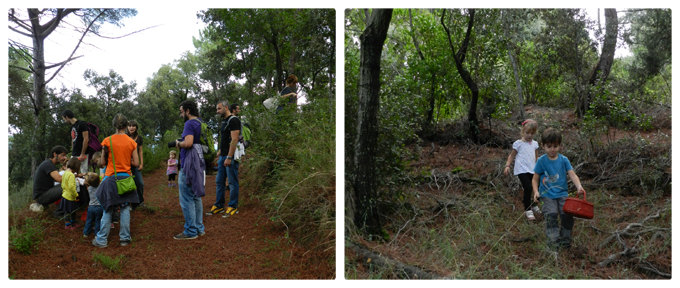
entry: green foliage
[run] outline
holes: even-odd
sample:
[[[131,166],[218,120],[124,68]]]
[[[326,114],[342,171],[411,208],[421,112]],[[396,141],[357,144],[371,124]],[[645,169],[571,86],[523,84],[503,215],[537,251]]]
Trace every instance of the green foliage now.
[[[111,271],[112,272],[118,272],[121,270],[122,266],[121,261],[126,257],[123,255],[119,255],[114,258],[111,257],[102,253],[98,253],[95,251],[92,252],[93,257],[93,261],[100,263],[103,267]]]
[[[43,238],[43,223],[39,220],[31,218],[27,218],[22,228],[15,226],[11,227],[9,235],[10,241],[10,245],[21,253],[25,255],[30,255],[39,241]]]
[[[269,112],[259,111],[261,117],[257,118],[250,122],[254,144],[245,152],[252,157],[240,166],[247,167],[243,174],[242,185],[259,188],[263,202],[267,203],[270,219],[284,224],[287,228],[287,233],[306,245],[316,243],[318,249],[325,249],[334,246],[335,216],[335,129],[334,100],[318,99],[302,107],[302,111],[296,113],[288,107],[276,115]],[[244,113],[259,113],[253,110]]]
[[[33,181],[28,180],[22,185],[9,185],[9,192],[8,203],[10,211],[14,211],[26,208],[29,203],[33,200]]]

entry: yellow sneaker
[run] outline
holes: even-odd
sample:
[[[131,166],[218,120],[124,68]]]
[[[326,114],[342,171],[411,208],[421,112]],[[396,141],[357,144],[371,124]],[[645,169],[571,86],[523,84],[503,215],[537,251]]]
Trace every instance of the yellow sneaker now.
[[[223,208],[219,208],[213,205],[210,211],[205,214],[208,215],[213,215],[223,213],[225,212],[225,209]]]
[[[238,208],[228,207],[225,213],[225,214],[221,217],[226,218],[238,213],[239,212]]]

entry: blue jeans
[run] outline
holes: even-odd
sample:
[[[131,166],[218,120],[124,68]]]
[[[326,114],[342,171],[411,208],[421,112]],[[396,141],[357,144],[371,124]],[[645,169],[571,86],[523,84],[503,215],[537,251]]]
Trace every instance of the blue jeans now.
[[[218,168],[216,178],[216,201],[213,206],[220,208],[223,208],[225,203],[225,195],[227,175],[227,167],[224,166],[224,162],[227,156],[220,156],[218,159]]]
[[[134,175],[134,181],[137,188],[137,191],[139,199],[139,203],[134,203],[132,204],[135,208],[144,202],[143,193],[144,195],[144,183],[141,172],[138,168],[133,166],[132,168],[131,166],[131,173],[133,177]]]
[[[205,231],[205,228],[203,224],[203,213],[202,200],[200,197],[196,197],[192,190],[191,186],[186,184],[186,174],[180,169],[178,183],[180,204],[185,220],[184,229],[183,233],[190,237],[196,236],[200,233]]]
[[[88,207],[87,214],[87,218],[83,233],[83,234],[87,236],[94,231],[95,236],[100,230],[100,226],[103,213],[103,209],[101,205],[92,205]]]
[[[112,205],[114,206],[110,206],[108,210],[104,211],[103,215],[101,219],[100,227],[100,231],[96,235],[96,240],[98,244],[107,245],[107,239],[109,235],[111,227],[111,217],[117,205]],[[120,229],[119,233],[120,241],[131,241],[130,230],[130,204],[124,204],[120,206]]]
[[[229,167],[227,167],[227,173],[228,181],[230,192],[230,200],[228,204],[229,207],[238,208],[239,187],[238,178],[238,174],[239,162],[233,159]]]

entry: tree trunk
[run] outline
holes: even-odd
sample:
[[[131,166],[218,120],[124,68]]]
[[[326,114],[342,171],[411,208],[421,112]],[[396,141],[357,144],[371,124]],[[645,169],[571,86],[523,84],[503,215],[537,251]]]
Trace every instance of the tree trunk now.
[[[366,28],[360,37],[360,60],[359,99],[358,116],[355,163],[356,167],[353,182],[353,186],[355,194],[355,224],[360,230],[364,230],[369,235],[381,235],[382,228],[377,205],[377,176],[374,169],[378,135],[378,114],[380,106],[379,100],[380,80],[380,65],[382,49],[387,33],[393,10],[389,9],[374,9],[368,18]]]
[[[295,74],[295,52],[296,44],[295,37],[292,37],[290,44],[291,44],[291,50],[289,59],[289,63],[288,75],[292,75]]]
[[[616,9],[605,9],[605,35],[600,58],[590,74],[588,81],[588,84],[593,88],[599,89],[593,93],[602,93],[606,81],[611,70],[615,53],[618,31],[618,21]],[[577,112],[579,118],[583,118],[593,98],[591,94],[592,89],[589,89],[586,93],[586,97],[581,97]]]
[[[518,93],[519,111],[520,119],[524,119],[524,110],[523,106],[524,102],[521,85],[521,79],[519,75],[519,71],[518,64],[513,54],[513,50],[514,44],[511,39],[509,34],[509,25],[511,22],[506,18],[509,16],[510,10],[503,10],[503,22],[504,32],[506,40],[508,55],[510,61],[513,68],[514,75],[516,84],[516,88]]]
[[[444,19],[446,9],[443,9],[440,21],[446,32],[448,37],[447,37],[454,59],[455,65],[461,77],[471,91],[472,95],[468,113],[469,131],[469,136],[475,141],[477,140],[479,120],[478,120],[476,112],[479,94],[479,90],[478,87],[472,78],[470,73],[462,65],[465,59],[467,49],[470,39],[474,21],[475,9],[469,9],[470,15],[467,31],[463,43],[457,53],[453,46],[449,29],[445,26]]]

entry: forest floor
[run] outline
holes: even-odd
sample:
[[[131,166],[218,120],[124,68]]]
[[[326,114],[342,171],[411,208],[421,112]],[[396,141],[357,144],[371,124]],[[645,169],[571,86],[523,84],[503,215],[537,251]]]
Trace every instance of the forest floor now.
[[[183,231],[184,219],[179,203],[178,188],[168,186],[164,168],[144,175],[146,209],[138,209],[132,212],[131,228],[132,244],[120,247],[118,238],[119,228],[118,223],[111,231],[107,248],[92,247],[93,235],[84,238],[82,228],[86,221],[79,221],[80,228],[73,231],[65,230],[62,221],[50,217],[55,205],[40,214],[25,209],[10,215],[10,223],[26,223],[27,219],[39,219],[44,229],[42,238],[30,255],[23,255],[15,249],[9,249],[9,275],[11,279],[331,279],[335,277],[334,251],[318,251],[306,249],[285,234],[285,227],[269,219],[264,204],[258,198],[257,193],[248,187],[241,187],[240,194],[239,213],[224,219],[221,214],[203,217],[206,234],[194,240],[174,240],[172,236]],[[203,199],[204,212],[208,212],[215,200],[215,174],[206,176],[206,195]]]
[[[670,127],[648,132],[617,130],[602,136],[603,147],[597,156],[583,157],[582,145],[572,141],[581,141],[573,112],[536,107],[526,107],[526,118],[539,119],[539,133],[545,125],[560,126],[563,133],[563,154],[574,155],[571,163],[587,192],[587,200],[595,205],[595,219],[589,220],[576,218],[573,231],[573,248],[555,253],[547,250],[543,216],[539,214],[534,222],[524,218],[520,181],[511,174],[506,176],[502,172],[513,142],[519,138],[519,125],[494,122],[491,130],[502,145],[481,145],[466,141],[451,141],[442,136],[432,141],[420,140],[408,146],[414,156],[408,159],[407,184],[399,191],[389,191],[379,204],[384,230],[389,236],[385,241],[371,241],[359,235],[349,235],[346,243],[362,249],[346,249],[346,277],[352,279],[376,279],[415,278],[413,271],[421,271],[434,278],[477,279],[643,279],[671,278],[671,258]],[[620,183],[624,187],[610,188],[617,173],[629,173],[619,177],[639,177],[642,184]],[[658,149],[634,155],[640,148],[619,140],[633,138],[650,145],[644,149]],[[633,163],[667,156],[667,165],[654,166],[645,161],[645,166]],[[642,178],[656,174],[653,188]],[[447,127],[437,131],[440,135],[458,133]],[[386,258],[387,266],[377,264],[377,257]],[[618,154],[615,161],[602,155]],[[539,147],[539,156],[546,153]]]

